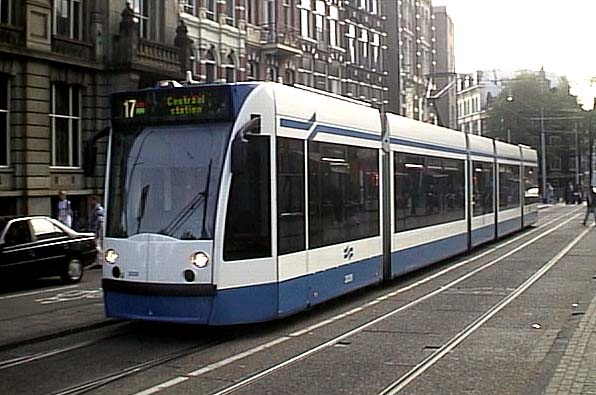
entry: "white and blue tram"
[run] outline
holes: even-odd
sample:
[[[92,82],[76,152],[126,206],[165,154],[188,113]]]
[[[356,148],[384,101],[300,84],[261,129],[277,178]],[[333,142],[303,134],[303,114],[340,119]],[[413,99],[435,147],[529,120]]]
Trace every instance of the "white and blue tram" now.
[[[106,224],[104,244],[103,288],[106,314],[111,317],[217,325],[264,321],[286,316],[351,291],[395,277],[455,255],[537,222],[537,156],[535,150],[458,132],[379,111],[354,101],[274,83],[242,83],[150,89],[113,95],[113,112],[106,177]]]

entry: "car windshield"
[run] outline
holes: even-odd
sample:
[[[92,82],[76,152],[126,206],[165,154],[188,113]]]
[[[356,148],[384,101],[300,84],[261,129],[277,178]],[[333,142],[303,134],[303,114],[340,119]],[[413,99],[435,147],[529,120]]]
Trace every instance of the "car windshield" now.
[[[230,123],[149,127],[134,131],[113,131],[110,183],[108,206],[107,236],[123,238],[142,233],[162,234],[181,239],[211,239],[213,235],[215,208],[221,170],[230,128]]]

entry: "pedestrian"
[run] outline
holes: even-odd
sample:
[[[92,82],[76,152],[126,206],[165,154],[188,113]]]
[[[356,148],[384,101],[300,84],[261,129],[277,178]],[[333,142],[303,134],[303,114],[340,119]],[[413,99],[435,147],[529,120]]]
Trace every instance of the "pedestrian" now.
[[[66,198],[66,194],[63,190],[58,192],[59,200],[57,206],[57,219],[62,223],[70,228],[72,227],[73,215],[73,211],[71,206],[71,202]]]
[[[583,222],[584,227],[587,223],[588,218],[590,213],[594,213],[595,227],[596,225],[596,191],[596,187],[592,187],[590,191],[588,191],[587,196],[587,208],[585,216]]]
[[[567,186],[564,194],[565,200],[565,202],[567,205],[575,203],[574,202],[574,192],[575,194],[574,188],[571,182],[569,182]]]
[[[99,249],[101,248],[103,237],[104,213],[104,209],[101,204],[101,200],[99,196],[94,195],[89,198],[90,209],[89,220],[89,230],[95,234],[96,242]]]

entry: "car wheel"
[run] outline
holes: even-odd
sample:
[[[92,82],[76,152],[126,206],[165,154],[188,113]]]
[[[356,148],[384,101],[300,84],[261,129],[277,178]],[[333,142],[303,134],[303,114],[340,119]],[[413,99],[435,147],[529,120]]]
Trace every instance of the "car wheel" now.
[[[76,258],[69,258],[67,262],[68,262],[64,272],[61,277],[62,277],[63,282],[68,283],[74,283],[78,282],[82,279],[83,275],[83,265],[80,259]]]

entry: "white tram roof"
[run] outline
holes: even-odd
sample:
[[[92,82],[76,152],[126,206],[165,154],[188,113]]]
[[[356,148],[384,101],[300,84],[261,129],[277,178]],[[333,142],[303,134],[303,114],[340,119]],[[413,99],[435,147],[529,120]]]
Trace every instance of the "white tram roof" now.
[[[277,83],[265,83],[274,93],[277,116],[300,120],[311,120],[315,116],[316,123],[336,126],[348,129],[368,131],[381,136],[381,122],[378,110],[355,101],[345,100],[323,92],[319,93],[304,89],[292,87]]]
[[[480,156],[490,160],[494,160],[495,149],[494,144],[494,140],[492,139],[477,135],[470,134],[468,135],[469,141],[469,149],[472,156]]]
[[[538,160],[538,155],[537,151],[527,146],[521,145],[520,147],[521,149],[523,161],[527,163],[533,164],[537,164]]]
[[[449,152],[455,154],[465,154],[467,149],[465,134],[461,132],[400,116],[389,113],[387,115],[387,125],[391,138],[391,143],[394,144],[412,147],[416,149],[422,149],[432,151]]]
[[[521,161],[521,152],[519,146],[510,144],[500,141],[495,141],[496,148],[496,152],[498,160],[508,160]]]

